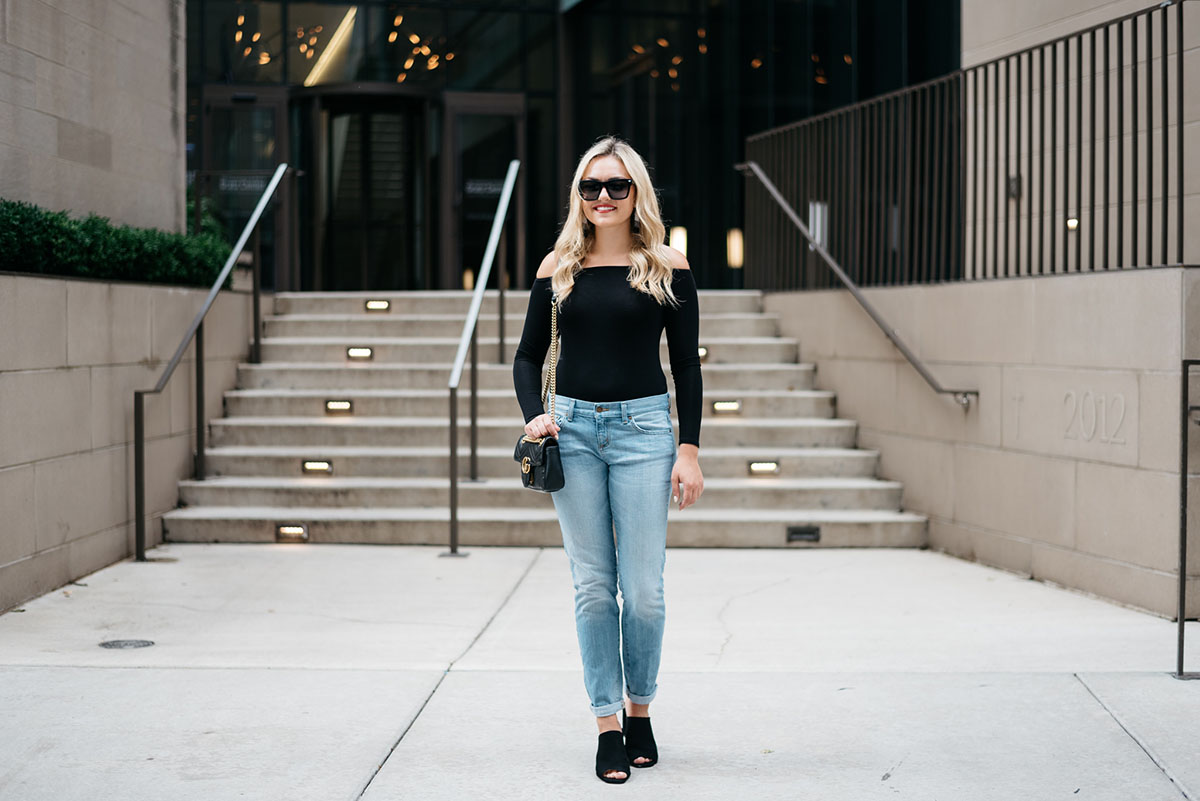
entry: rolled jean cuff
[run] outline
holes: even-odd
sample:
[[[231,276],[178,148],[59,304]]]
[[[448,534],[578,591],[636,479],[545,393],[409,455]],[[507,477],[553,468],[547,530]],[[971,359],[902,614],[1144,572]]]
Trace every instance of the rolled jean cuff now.
[[[657,687],[650,695],[644,696],[640,696],[627,691],[628,698],[631,703],[645,705],[650,704],[656,696],[657,692]]]
[[[597,717],[605,717],[615,715],[624,709],[624,701],[620,701],[599,707],[592,706],[593,714]]]

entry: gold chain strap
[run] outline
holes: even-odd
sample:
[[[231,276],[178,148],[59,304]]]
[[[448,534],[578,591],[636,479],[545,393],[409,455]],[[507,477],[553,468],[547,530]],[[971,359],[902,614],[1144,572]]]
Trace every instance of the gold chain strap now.
[[[550,405],[549,414],[553,420],[555,412],[556,378],[556,364],[558,360],[557,304],[556,297],[552,296],[552,327],[549,360],[549,369],[543,385],[542,402],[544,407],[548,394],[550,399]]]

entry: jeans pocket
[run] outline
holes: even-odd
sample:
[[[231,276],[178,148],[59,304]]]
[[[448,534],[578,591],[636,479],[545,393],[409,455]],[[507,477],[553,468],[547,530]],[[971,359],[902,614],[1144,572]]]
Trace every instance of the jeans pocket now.
[[[642,433],[649,434],[673,434],[669,411],[664,409],[660,409],[636,413],[628,419],[633,428]]]

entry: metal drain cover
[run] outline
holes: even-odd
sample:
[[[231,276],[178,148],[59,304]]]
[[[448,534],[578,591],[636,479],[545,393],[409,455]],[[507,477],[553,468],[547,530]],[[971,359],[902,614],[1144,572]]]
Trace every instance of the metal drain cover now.
[[[148,647],[154,645],[154,641],[133,639],[128,639],[124,640],[115,640],[100,642],[100,647],[112,649],[124,649]]]

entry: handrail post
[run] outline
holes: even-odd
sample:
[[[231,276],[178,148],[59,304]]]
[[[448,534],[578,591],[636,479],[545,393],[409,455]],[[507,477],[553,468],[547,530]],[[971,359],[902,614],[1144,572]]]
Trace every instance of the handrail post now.
[[[253,266],[252,277],[252,304],[253,342],[250,363],[255,364],[261,364],[261,340],[262,336],[261,303],[261,228],[255,227],[252,251]]]
[[[471,386],[470,409],[471,418],[470,479],[474,481],[479,481],[478,464],[478,370],[477,326],[472,332],[470,353],[471,357]]]
[[[1200,674],[1186,675],[1185,670],[1185,635],[1187,588],[1187,552],[1189,436],[1192,409],[1190,403],[1190,389],[1189,382],[1192,367],[1200,364],[1200,359],[1183,359],[1180,380],[1181,385],[1180,402],[1180,488],[1178,600],[1177,615],[1177,653],[1175,677],[1179,679],[1190,678],[1200,678]]]
[[[205,451],[206,447],[205,437],[206,429],[205,407],[204,340],[204,325],[202,321],[196,330],[194,341],[195,371],[196,448],[194,460],[194,479],[203,481],[206,477]]]
[[[144,391],[135,391],[134,420],[134,462],[135,484],[135,547],[136,561],[146,561],[145,546],[146,533],[145,518],[145,438],[144,415]]]
[[[458,480],[457,457],[457,387],[451,386],[449,390],[449,457],[448,461],[449,483],[450,529],[449,551],[441,556],[461,556],[458,549],[459,537],[458,512]]]
[[[505,286],[508,277],[507,266],[506,228],[501,231],[499,243],[499,269],[497,282],[498,286],[498,334],[499,340],[497,360],[499,364],[505,364]]]

